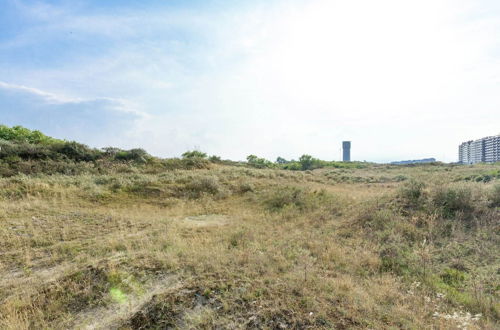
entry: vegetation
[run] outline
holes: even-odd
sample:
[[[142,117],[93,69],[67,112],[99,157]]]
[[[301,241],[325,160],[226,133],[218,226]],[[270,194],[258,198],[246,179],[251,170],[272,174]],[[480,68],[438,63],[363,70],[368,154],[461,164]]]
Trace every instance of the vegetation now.
[[[15,126],[11,128],[4,125],[0,125],[0,138],[1,140],[17,142],[22,143],[26,143],[37,144],[48,145],[56,143],[62,143],[63,141],[52,138],[45,135],[41,132],[36,130],[32,131],[28,129],[21,126]]]
[[[122,151],[111,147],[104,150],[82,149],[76,143],[72,152],[49,149],[59,156],[31,158],[15,154],[1,155],[2,177],[0,181],[0,329],[92,328],[144,329],[149,328],[279,328],[462,329],[496,329],[500,324],[500,259],[500,182],[496,177],[487,182],[467,179],[483,176],[498,170],[498,165],[461,166],[438,164],[399,166],[360,163],[338,168],[331,166],[314,169],[314,158],[301,157],[303,163],[313,165],[304,171],[285,171],[283,161],[256,168],[253,157],[245,164],[209,160],[207,156],[159,159],[135,150],[137,158],[117,157]],[[3,143],[26,146],[26,140],[4,139]],[[46,144],[27,142],[32,146],[66,145],[65,140]]]
[[[79,142],[58,140],[47,136],[38,131],[34,131],[18,126],[11,128],[4,126],[0,126],[0,176],[6,177],[21,174],[31,175],[36,174],[64,174],[68,175],[93,174],[108,174],[122,171],[127,172],[143,171],[150,173],[176,169],[193,169],[208,168],[211,163],[221,163],[232,164],[228,161],[222,161],[218,156],[212,156],[207,159],[207,155],[198,151],[189,151],[183,154],[181,158],[161,159],[151,156],[144,150],[138,148],[127,150],[111,147],[100,149],[91,148]]]
[[[298,161],[294,160],[289,161],[279,156],[274,163],[264,158],[260,158],[254,155],[249,155],[247,158],[247,165],[257,168],[273,168],[297,171],[303,171],[324,168],[357,168],[359,169],[367,167],[368,164],[363,162],[348,162],[326,161],[315,158],[310,155],[305,154],[300,157]]]
[[[182,157],[185,158],[200,158],[204,159],[207,158],[207,154],[203,152],[195,150],[193,151],[188,151],[182,154]]]

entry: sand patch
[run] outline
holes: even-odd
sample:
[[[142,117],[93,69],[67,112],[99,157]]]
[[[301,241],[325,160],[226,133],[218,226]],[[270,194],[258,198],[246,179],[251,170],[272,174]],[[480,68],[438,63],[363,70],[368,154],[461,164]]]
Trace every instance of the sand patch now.
[[[191,216],[183,218],[180,222],[183,226],[192,227],[203,227],[218,226],[225,225],[230,223],[230,218],[225,215],[211,214],[209,215],[205,215]]]

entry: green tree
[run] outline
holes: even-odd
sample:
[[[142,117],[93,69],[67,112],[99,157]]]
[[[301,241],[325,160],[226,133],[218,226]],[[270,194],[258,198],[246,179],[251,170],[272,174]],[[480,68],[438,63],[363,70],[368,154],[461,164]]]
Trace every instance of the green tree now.
[[[285,159],[281,157],[277,157],[276,162],[276,163],[281,164],[286,164],[290,162]]]
[[[62,143],[63,141],[52,138],[45,135],[37,130],[33,131],[21,126],[15,126],[11,128],[4,125],[0,125],[0,139],[8,141],[18,142],[22,143],[39,144],[45,144]]]
[[[314,162],[314,158],[310,155],[303,154],[299,159],[299,162],[301,165],[302,170],[308,170],[312,168]]]
[[[248,163],[256,163],[258,159],[259,158],[255,155],[249,155],[248,157],[247,155],[247,159],[246,157]]]

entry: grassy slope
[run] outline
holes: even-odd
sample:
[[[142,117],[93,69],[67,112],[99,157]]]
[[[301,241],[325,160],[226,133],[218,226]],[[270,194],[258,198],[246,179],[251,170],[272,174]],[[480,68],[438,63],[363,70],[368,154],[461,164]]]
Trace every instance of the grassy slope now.
[[[464,182],[465,177],[488,175],[498,170],[498,166],[455,167],[437,166],[402,167],[374,166],[364,169],[325,169],[308,172],[296,172],[213,166],[212,169],[164,172],[159,174],[121,174],[62,176],[17,176],[0,180],[0,328],[81,328],[85,326],[126,328],[214,328],[407,328],[496,328],[499,320],[499,212],[494,190],[495,183]],[[426,184],[422,189],[408,184],[410,178]]]

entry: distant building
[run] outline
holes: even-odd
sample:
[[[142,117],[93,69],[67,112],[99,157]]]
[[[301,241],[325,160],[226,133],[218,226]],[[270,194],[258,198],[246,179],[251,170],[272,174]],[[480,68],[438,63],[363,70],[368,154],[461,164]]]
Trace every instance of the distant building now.
[[[467,164],[470,162],[471,158],[471,145],[473,141],[469,141],[462,143],[459,147],[459,163],[466,164]]]
[[[436,159],[434,158],[428,158],[424,159],[416,160],[411,160],[399,161],[391,162],[392,165],[399,165],[416,164],[429,163],[436,162]]]
[[[485,162],[496,162],[500,161],[500,135],[496,136],[494,136],[488,137],[484,139],[484,156]]]
[[[476,140],[472,141],[468,141],[460,144],[459,149],[459,162],[463,164],[473,164],[483,162],[496,162],[500,161],[500,135],[495,136],[491,136]]]
[[[344,141],[342,142],[343,156],[343,161],[346,162],[350,162],[351,160],[350,150],[351,148],[351,142],[349,141]]]

